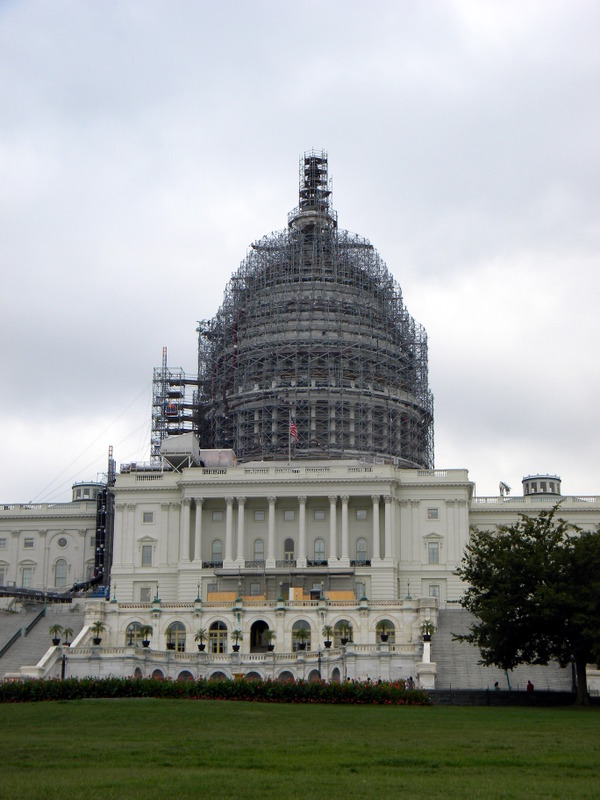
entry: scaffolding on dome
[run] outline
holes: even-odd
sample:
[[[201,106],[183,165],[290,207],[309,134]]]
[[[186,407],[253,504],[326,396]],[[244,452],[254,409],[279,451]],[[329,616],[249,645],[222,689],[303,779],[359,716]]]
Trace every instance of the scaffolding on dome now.
[[[267,235],[255,243],[225,289],[224,302],[213,319],[199,322],[197,393],[194,424],[203,448],[232,448],[240,461],[287,459],[291,451],[294,459],[354,458],[383,461],[410,468],[433,467],[433,399],[428,387],[427,337],[424,328],[414,321],[404,306],[400,289],[369,240],[338,228],[336,212],[332,208],[327,152],[309,151],[300,158],[299,206],[288,215],[288,229]],[[156,394],[154,406],[164,410],[164,387]],[[172,386],[171,380],[155,376],[155,385]],[[188,413],[182,416],[185,425],[193,424]],[[291,423],[298,433],[289,437]]]

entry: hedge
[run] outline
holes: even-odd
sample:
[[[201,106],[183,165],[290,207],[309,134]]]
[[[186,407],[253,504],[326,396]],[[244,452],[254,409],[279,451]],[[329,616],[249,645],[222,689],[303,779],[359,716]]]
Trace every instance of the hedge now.
[[[149,678],[107,678],[30,679],[0,683],[0,703],[9,703],[96,698],[122,698],[143,697],[175,699],[248,701],[286,703],[373,704],[384,705],[430,705],[430,698],[424,691],[418,689],[406,690],[403,681],[393,682],[366,682],[352,681],[342,682],[257,680],[242,678],[231,680],[177,680]]]

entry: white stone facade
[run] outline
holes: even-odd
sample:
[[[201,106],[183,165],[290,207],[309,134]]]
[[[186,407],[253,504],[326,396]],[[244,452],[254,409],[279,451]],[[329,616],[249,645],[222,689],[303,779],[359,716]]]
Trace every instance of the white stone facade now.
[[[110,602],[91,598],[86,605],[86,626],[68,653],[68,674],[199,676],[250,674],[262,677],[389,679],[414,677],[421,686],[434,687],[436,670],[420,631],[425,620],[436,624],[439,609],[458,602],[463,588],[454,574],[468,540],[470,526],[490,528],[516,521],[519,513],[535,514],[554,505],[559,497],[543,496],[476,498],[466,470],[405,470],[382,464],[334,461],[253,463],[219,468],[192,467],[179,472],[140,469],[119,475],[114,489],[116,513]],[[35,539],[31,554],[41,586],[56,588],[52,569],[57,557],[65,557],[70,569],[67,586],[89,573],[93,558],[94,503],[77,502],[49,507],[5,507],[0,512],[0,537],[12,543],[5,573],[18,583],[25,537]],[[595,529],[600,522],[600,497],[560,497],[559,515],[584,529]],[[62,666],[59,649],[53,649],[31,674],[55,674]],[[100,647],[93,647],[89,626],[98,619],[105,626]],[[152,625],[149,646],[143,648],[139,628]],[[207,631],[202,653],[195,636],[200,629]],[[235,630],[243,632],[238,653],[233,650]],[[325,645],[324,626],[334,628],[330,646]],[[352,627],[349,643],[341,643],[344,625]],[[306,643],[295,638],[299,627],[308,630]],[[272,650],[267,648],[266,629],[273,632]],[[381,624],[385,627],[388,641],[381,641]]]
[[[75,583],[88,579],[93,572],[96,522],[96,500],[81,499],[70,503],[14,504],[0,504],[0,586],[18,586],[49,591],[65,591]]]

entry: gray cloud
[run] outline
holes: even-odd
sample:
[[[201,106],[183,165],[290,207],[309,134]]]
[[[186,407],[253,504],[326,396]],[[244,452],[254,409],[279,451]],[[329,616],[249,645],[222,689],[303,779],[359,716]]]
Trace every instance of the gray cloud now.
[[[0,232],[3,285],[0,300],[3,386],[0,431],[4,448],[0,495],[4,502],[67,497],[70,481],[94,476],[105,467],[107,445],[113,444],[119,461],[147,458],[152,368],[168,344],[171,364],[195,371],[195,321],[215,314],[226,283],[254,239],[285,225],[287,212],[297,203],[297,155],[313,146],[328,149],[340,225],[369,237],[401,285],[409,311],[429,330],[431,386],[436,396],[436,460],[439,467],[467,466],[480,494],[496,492],[500,478],[514,485],[529,471],[560,472],[566,492],[598,493],[598,399],[600,384],[593,349],[600,336],[598,317],[600,57],[597,46],[600,8],[593,2],[515,3],[380,3],[369,11],[359,2],[304,3],[302,9],[278,2],[173,4],[128,0],[114,5],[69,2],[0,5],[0,102],[7,111],[0,120]]]

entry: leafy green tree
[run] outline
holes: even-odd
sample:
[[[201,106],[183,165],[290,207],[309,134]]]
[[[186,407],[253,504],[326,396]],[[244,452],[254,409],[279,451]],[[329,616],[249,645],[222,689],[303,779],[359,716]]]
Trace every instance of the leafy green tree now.
[[[520,520],[512,525],[501,526],[495,531],[474,529],[457,573],[467,586],[460,603],[477,618],[469,633],[454,638],[476,645],[481,652],[481,663],[509,670],[520,664],[548,664],[550,660],[557,660],[564,667],[573,661],[577,675],[577,703],[589,703],[586,676],[586,664],[596,662],[600,655],[600,532],[584,532],[556,517],[557,506],[534,517],[520,515]]]

